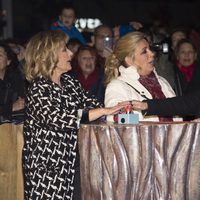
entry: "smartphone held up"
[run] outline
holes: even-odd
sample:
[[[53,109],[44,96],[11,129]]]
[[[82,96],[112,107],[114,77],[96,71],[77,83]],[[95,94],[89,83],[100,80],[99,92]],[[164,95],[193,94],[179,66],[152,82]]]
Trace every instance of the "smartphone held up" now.
[[[105,37],[104,40],[104,48],[114,49],[113,48],[114,41],[113,38],[109,37]]]

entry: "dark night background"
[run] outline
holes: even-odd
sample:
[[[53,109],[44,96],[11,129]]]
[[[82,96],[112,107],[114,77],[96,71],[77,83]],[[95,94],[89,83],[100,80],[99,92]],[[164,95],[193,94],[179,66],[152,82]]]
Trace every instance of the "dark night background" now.
[[[124,24],[130,21],[138,21],[144,24],[152,23],[153,19],[158,18],[162,19],[166,24],[167,22],[170,26],[177,25],[182,25],[200,27],[200,0],[166,0],[168,1],[160,0],[76,0],[72,1],[52,0],[12,0],[13,20],[13,37],[20,38],[27,38],[39,31],[49,29],[50,24],[57,16],[57,9],[61,2],[72,2],[77,10],[77,18],[99,18],[102,22],[111,26],[119,24]]]

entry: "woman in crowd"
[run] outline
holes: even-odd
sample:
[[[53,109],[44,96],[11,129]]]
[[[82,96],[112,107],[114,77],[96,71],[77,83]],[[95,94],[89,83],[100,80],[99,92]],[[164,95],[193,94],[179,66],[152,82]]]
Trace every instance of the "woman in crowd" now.
[[[175,90],[178,96],[182,96],[184,94],[190,93],[197,90],[200,90],[200,64],[198,60],[197,62],[197,50],[195,46],[190,39],[181,39],[177,44],[174,51],[175,57],[176,58],[174,66],[175,74],[175,81],[176,85]],[[184,116],[184,120],[188,121],[194,119],[195,116]]]
[[[85,46],[80,46],[72,61],[74,69],[72,73],[79,81],[84,89],[89,92],[90,95],[94,95],[101,103],[104,103],[104,95],[105,91],[103,82],[104,76],[103,70],[98,66],[97,59],[97,52],[95,48],[87,45],[83,45]]]
[[[175,94],[168,82],[163,78],[157,75],[154,66],[154,53],[150,49],[149,44],[146,39],[144,34],[140,32],[132,32],[120,38],[115,46],[113,53],[106,61],[106,67],[114,70],[105,70],[113,74],[106,74],[110,81],[107,86],[105,94],[105,106],[112,106],[120,102],[134,99],[141,101],[147,99],[162,99],[175,96]],[[156,116],[143,116],[141,112],[139,112],[139,121],[172,121],[172,118],[164,118]],[[109,116],[107,121],[113,121],[113,116]],[[118,70],[120,75],[115,79]]]
[[[5,40],[6,43],[12,50],[17,56],[18,61],[18,65],[17,67],[19,70],[23,79],[25,79],[24,70],[24,61],[25,45],[26,47],[25,40],[23,43],[11,38],[9,38]],[[26,79],[25,82],[26,84]]]
[[[124,106],[117,106],[103,109],[96,99],[88,97],[88,93],[82,88],[79,82],[71,77],[67,73],[71,68],[71,58],[72,54],[66,46],[68,38],[63,32],[55,31],[47,31],[36,34],[28,43],[25,54],[26,66],[26,78],[30,82],[25,101],[26,107],[24,126],[24,135],[23,164],[25,199],[79,199],[80,197],[78,174],[79,164],[77,145],[77,132],[80,120],[85,121],[92,121],[104,115],[116,113]]]
[[[177,95],[181,95],[187,93],[200,89],[200,63],[197,62],[197,50],[193,43],[188,39],[181,39],[177,44],[174,51],[175,57],[176,59],[174,68],[175,70],[175,79]]]
[[[23,100],[24,94],[24,81],[22,77],[21,76],[20,72],[17,67],[18,63],[16,55],[13,53],[9,46],[1,42],[0,47],[0,115],[5,119],[10,119],[12,111],[15,111],[20,110],[24,108],[24,98]]]

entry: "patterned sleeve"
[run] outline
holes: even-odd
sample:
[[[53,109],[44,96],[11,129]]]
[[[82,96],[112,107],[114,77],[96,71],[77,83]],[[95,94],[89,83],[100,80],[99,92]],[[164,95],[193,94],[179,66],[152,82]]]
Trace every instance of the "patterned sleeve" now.
[[[59,96],[60,92],[56,92],[56,90],[52,91],[52,88],[48,85],[50,84],[34,84],[29,90],[27,95],[26,104],[26,112],[29,119],[30,123],[38,123],[39,126],[45,127],[46,125],[47,129],[53,129],[57,130],[62,129],[62,130],[70,128],[71,129],[72,128],[76,129],[77,127],[77,109],[74,103],[75,102],[70,102],[67,98]]]
[[[91,95],[86,91],[84,89],[81,85],[79,81],[75,79],[73,79],[74,85],[75,85],[74,90],[74,91],[79,99],[82,105],[83,109],[89,109],[94,108],[103,107],[102,103],[99,102],[95,96]]]

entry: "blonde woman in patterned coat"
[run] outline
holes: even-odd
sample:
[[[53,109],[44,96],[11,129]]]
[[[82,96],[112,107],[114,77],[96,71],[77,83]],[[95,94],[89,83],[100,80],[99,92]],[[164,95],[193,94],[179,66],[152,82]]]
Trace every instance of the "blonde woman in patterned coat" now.
[[[72,54],[66,46],[68,38],[64,33],[57,31],[47,31],[36,34],[28,43],[25,56],[26,64],[26,76],[30,83],[26,96],[26,116],[24,124],[24,138],[25,142],[23,150],[23,164],[25,199],[37,200],[42,199],[46,200],[51,199],[53,200],[80,199],[79,189],[78,191],[79,183],[77,180],[77,187],[74,183],[77,179],[78,175],[77,171],[79,164],[77,149],[77,132],[79,124],[78,110],[83,109],[82,120],[91,121],[105,115],[116,113],[123,106],[117,106],[109,108],[102,108],[100,104],[92,97],[88,97],[88,95],[80,85],[80,83],[66,74],[71,68],[70,62]]]

